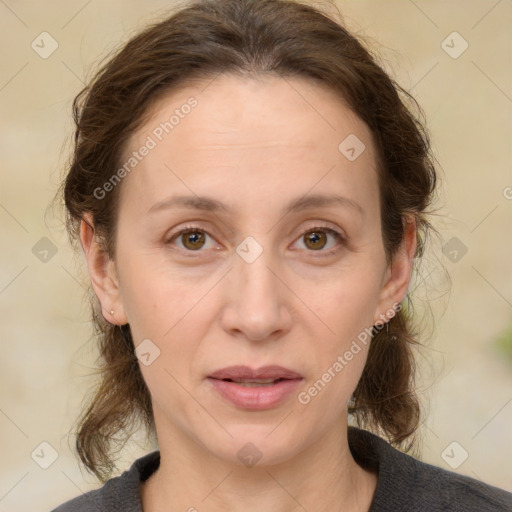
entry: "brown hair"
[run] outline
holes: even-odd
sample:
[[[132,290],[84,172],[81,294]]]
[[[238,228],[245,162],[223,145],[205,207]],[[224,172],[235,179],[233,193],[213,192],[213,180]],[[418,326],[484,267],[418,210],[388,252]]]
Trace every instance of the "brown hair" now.
[[[332,17],[311,6],[292,0],[199,0],[188,4],[164,20],[149,26],[130,40],[98,70],[94,78],[75,98],[72,108],[76,127],[72,160],[63,185],[67,227],[72,243],[78,243],[80,222],[86,212],[92,215],[95,231],[102,241],[107,255],[115,259],[116,217],[120,185],[112,190],[107,200],[98,199],[93,192],[110,179],[118,168],[129,137],[143,121],[150,108],[162,95],[192,79],[213,77],[220,73],[237,73],[245,76],[272,73],[315,80],[333,89],[371,129],[377,151],[383,242],[389,263],[402,241],[406,216],[413,215],[417,225],[417,259],[423,255],[427,236],[433,228],[427,219],[427,207],[431,204],[436,186],[436,172],[424,123],[405,104],[410,103],[424,116],[416,101],[384,71],[371,51]],[[150,432],[154,429],[151,399],[138,365],[128,327],[119,328],[105,321],[96,301],[92,305],[94,324],[99,341],[101,379],[78,423],[76,450],[85,466],[104,482],[113,470],[113,452],[123,446],[132,431],[142,423]],[[418,342],[417,324],[413,323],[411,292],[402,307],[385,328],[374,333],[365,367],[348,409],[359,425],[384,435],[392,443],[403,447],[419,426],[420,408],[414,389],[415,363],[411,347]]]

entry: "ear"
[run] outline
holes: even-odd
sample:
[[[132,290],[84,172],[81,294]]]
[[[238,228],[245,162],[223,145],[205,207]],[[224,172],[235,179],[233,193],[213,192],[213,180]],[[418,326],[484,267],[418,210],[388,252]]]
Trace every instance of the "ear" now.
[[[106,321],[112,324],[121,325],[128,323],[124,308],[114,261],[109,258],[107,254],[101,247],[96,233],[94,229],[94,222],[91,214],[85,213],[80,225],[80,240],[86,261],[91,282],[95,293],[101,305],[102,313]]]
[[[387,269],[380,295],[377,309],[374,316],[374,325],[385,323],[395,315],[390,312],[397,309],[393,305],[401,302],[406,294],[411,280],[413,264],[416,251],[417,239],[417,230],[415,217],[411,216],[404,219],[404,237],[401,245],[396,253]]]

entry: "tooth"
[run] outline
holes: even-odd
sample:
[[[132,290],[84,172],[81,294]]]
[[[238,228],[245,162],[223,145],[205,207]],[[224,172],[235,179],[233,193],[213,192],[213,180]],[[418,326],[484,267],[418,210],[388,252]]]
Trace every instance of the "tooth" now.
[[[265,384],[273,383],[276,379],[274,379],[270,378],[272,379],[268,379],[250,380],[251,379],[243,380],[234,380],[234,382],[239,383],[245,384],[246,383]]]
[[[245,387],[268,387],[273,385],[273,381],[269,383],[263,383],[249,382],[245,381],[247,382],[236,382]]]

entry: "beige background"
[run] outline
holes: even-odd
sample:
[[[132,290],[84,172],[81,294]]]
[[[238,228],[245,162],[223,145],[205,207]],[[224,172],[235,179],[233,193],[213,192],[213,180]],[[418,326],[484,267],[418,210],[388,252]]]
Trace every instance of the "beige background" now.
[[[512,491],[512,368],[494,346],[494,340],[510,325],[512,306],[512,235],[511,164],[511,29],[512,2],[508,0],[413,1],[339,1],[347,26],[378,41],[378,49],[388,70],[417,97],[427,114],[435,152],[441,165],[443,212],[436,223],[445,244],[455,236],[468,250],[456,263],[443,254],[441,244],[430,253],[417,285],[433,284],[427,295],[436,314],[434,337],[422,354],[422,397],[430,403],[430,415],[422,428],[424,460],[451,470],[441,453],[453,442],[450,461],[460,461],[465,449],[469,457],[455,470]],[[65,167],[71,135],[71,102],[93,64],[147,21],[157,19],[172,3],[168,1],[99,0],[45,1],[0,0],[0,121],[0,205],[1,245],[0,294],[2,341],[0,407],[0,512],[48,510],[73,496],[97,486],[93,478],[81,472],[71,452],[68,434],[90,381],[85,377],[94,360],[94,351],[89,341],[88,306],[84,297],[82,260],[73,256],[59,219],[45,212]],[[45,30],[58,42],[58,49],[46,59],[41,58],[30,45]],[[42,469],[30,456],[45,441],[58,452],[58,459],[47,469]],[[441,42],[456,30],[470,46],[456,59],[442,49]],[[58,252],[43,263],[32,251],[43,236],[52,241]],[[452,281],[452,293],[436,292],[440,264],[444,265]],[[134,443],[119,465],[125,470],[132,459],[150,448]],[[464,42],[455,35],[447,39],[452,53],[461,49]]]

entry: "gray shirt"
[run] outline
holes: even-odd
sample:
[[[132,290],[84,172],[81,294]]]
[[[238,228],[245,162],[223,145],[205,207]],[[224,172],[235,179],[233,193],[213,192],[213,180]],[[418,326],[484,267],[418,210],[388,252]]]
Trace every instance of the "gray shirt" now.
[[[349,426],[348,441],[352,455],[359,464],[378,472],[378,483],[369,512],[430,512],[439,511],[462,512],[512,512],[512,494],[501,489],[483,483],[478,480],[439,468],[420,461],[394,448],[384,440],[366,431]],[[51,512],[143,512],[140,495],[140,483],[145,480],[158,468],[160,461],[160,451],[155,451],[136,460],[129,469],[119,476],[109,480],[100,488],[86,493],[63,504]]]

